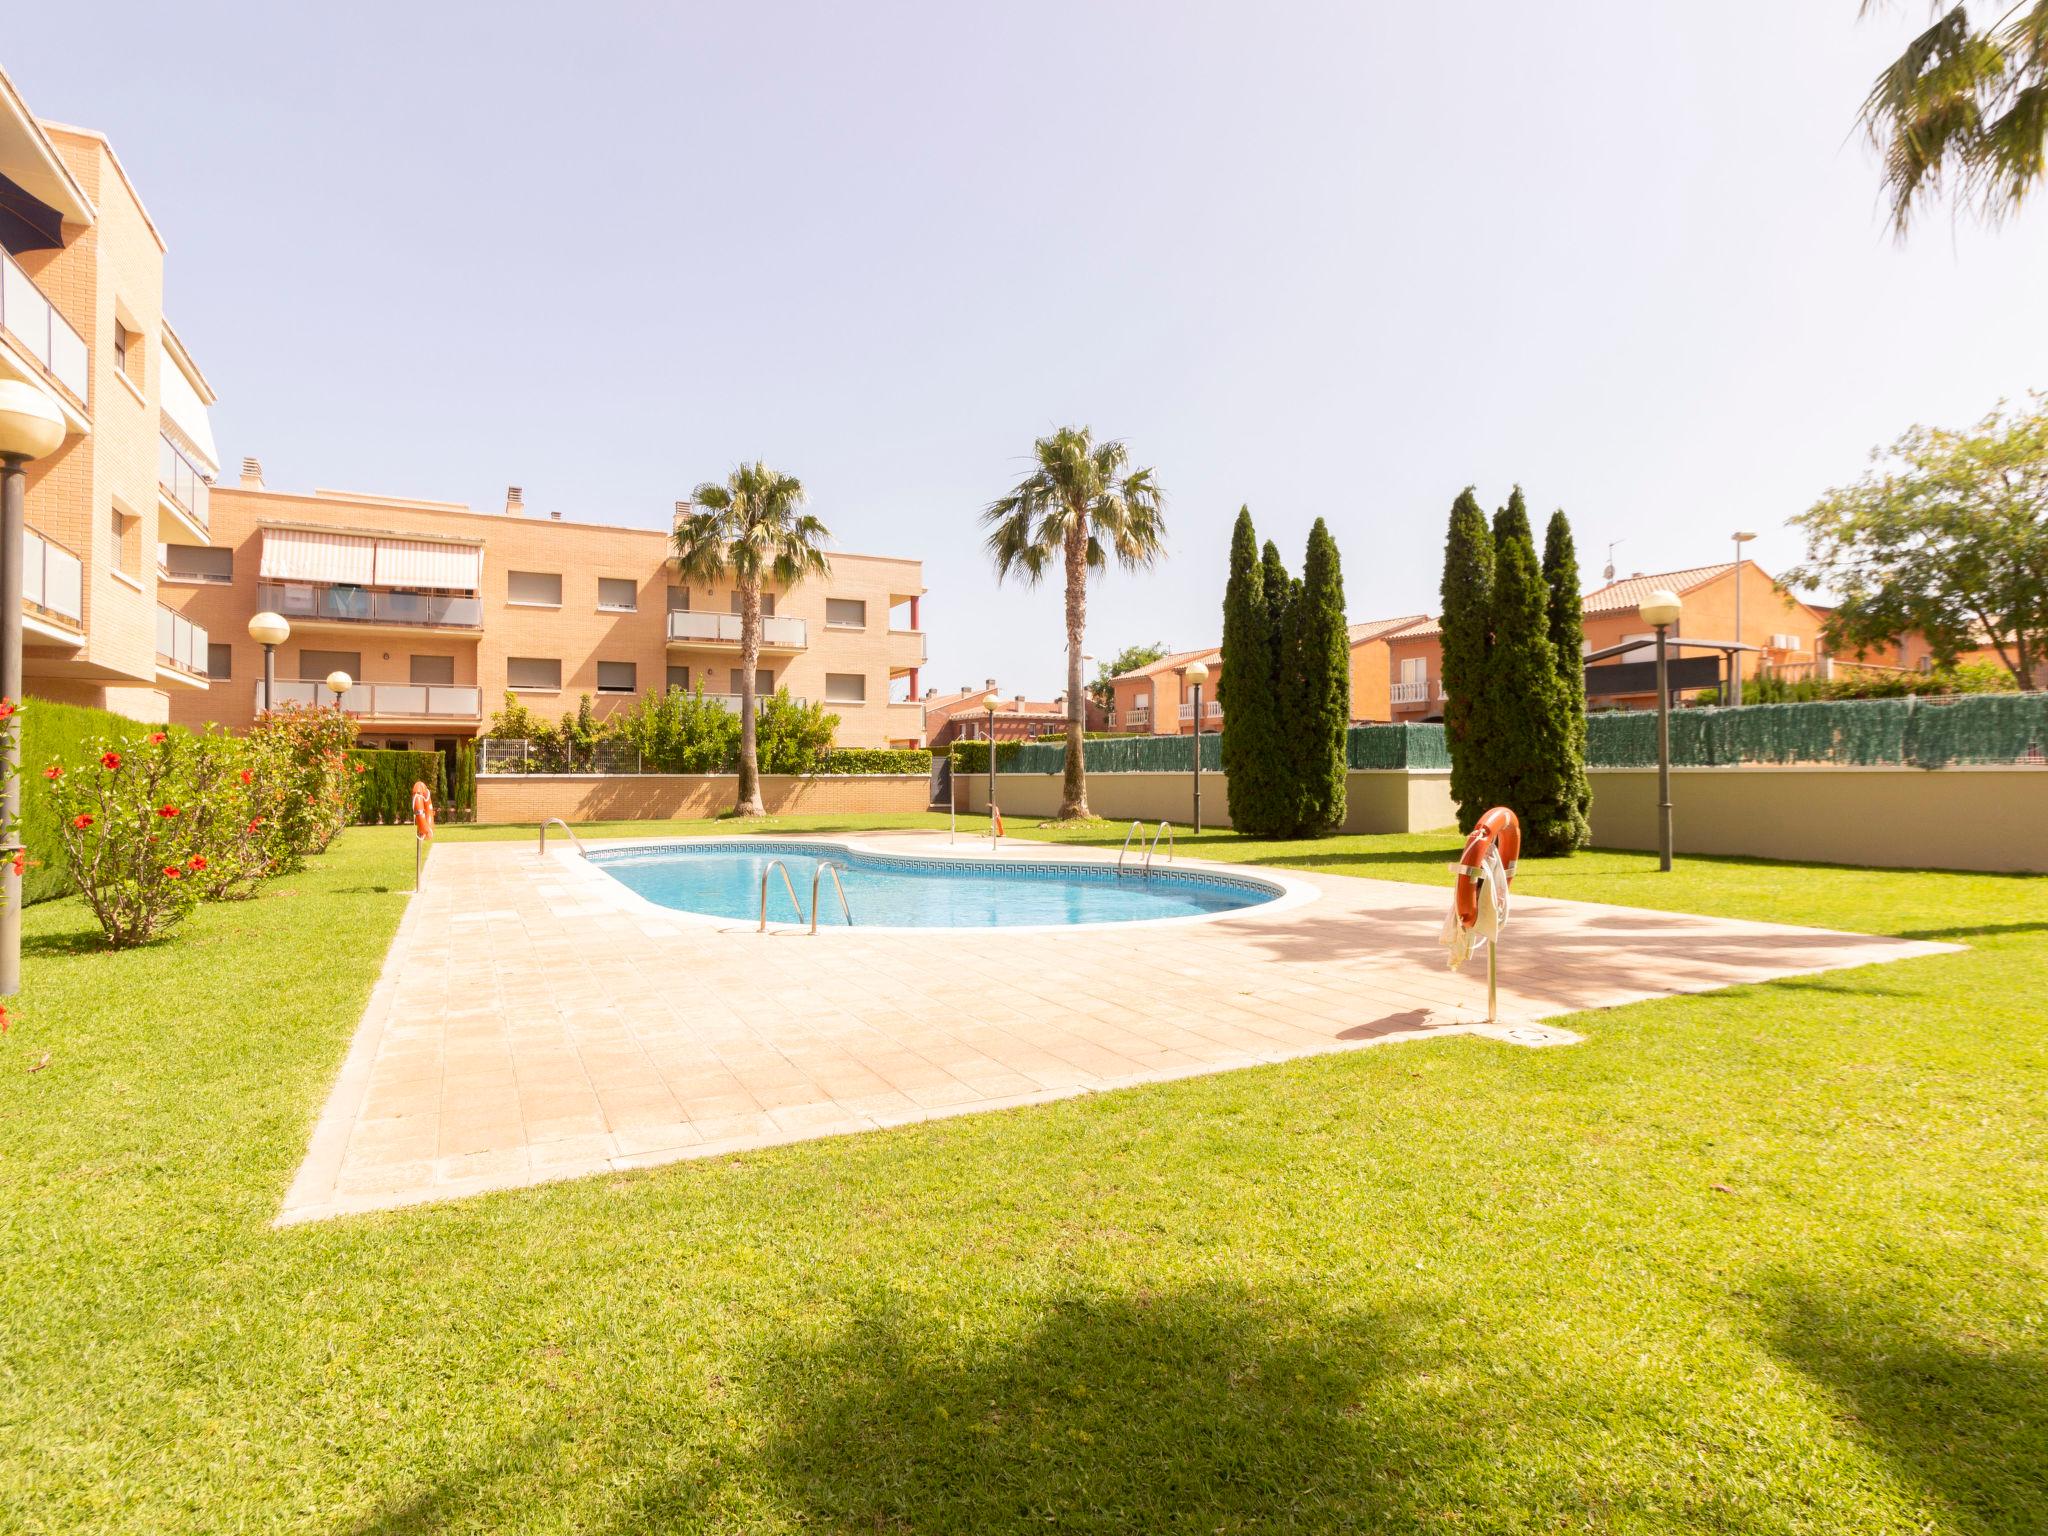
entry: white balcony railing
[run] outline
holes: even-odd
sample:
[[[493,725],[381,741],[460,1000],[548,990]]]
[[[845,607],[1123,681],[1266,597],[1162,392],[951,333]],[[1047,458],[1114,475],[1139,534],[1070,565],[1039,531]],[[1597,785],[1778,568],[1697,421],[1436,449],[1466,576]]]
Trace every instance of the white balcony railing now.
[[[735,614],[692,610],[671,610],[668,615],[667,637],[671,642],[738,645],[741,638],[741,617]],[[800,649],[807,647],[807,621],[800,618],[764,615],[761,621],[761,643],[768,647]]]
[[[1150,707],[1133,707],[1118,714],[1115,723],[1131,728],[1143,728],[1149,724],[1151,716]]]
[[[159,466],[159,486],[202,529],[209,529],[209,485],[201,472],[168,435],[160,435]]]
[[[1429,683],[1425,681],[1400,681],[1392,683],[1390,694],[1391,702],[1398,704],[1417,704],[1426,703],[1429,698]]]
[[[341,696],[341,707],[347,713],[362,716],[476,720],[481,718],[481,689],[472,685],[429,685],[389,683],[356,683]],[[334,695],[322,680],[279,680],[276,684],[276,703],[326,708],[334,705]],[[255,707],[259,712],[264,707],[263,686],[260,680],[255,686]]]
[[[286,617],[446,628],[480,628],[482,617],[481,599],[473,595],[416,593],[351,586],[330,586],[291,582],[260,582],[257,597],[261,605]]]
[[[1210,700],[1203,703],[1202,716],[1205,725],[1220,722],[1222,715],[1222,708],[1219,701]],[[1179,706],[1179,719],[1184,723],[1192,723],[1195,717],[1195,706],[1191,703],[1185,703]]]
[[[32,529],[25,529],[23,544],[23,595],[26,602],[36,608],[82,626],[83,612],[83,573],[81,559],[69,550]]]
[[[738,694],[707,694],[703,695],[707,702],[716,704],[728,712],[737,715],[741,712],[742,697]],[[808,701],[803,698],[792,698],[791,702],[798,707],[804,707]],[[757,706],[766,699],[769,695],[759,695],[756,700]]]
[[[89,404],[89,352],[84,339],[66,321],[12,257],[0,251],[0,328],[8,332],[58,384],[82,405]]]
[[[207,673],[209,637],[207,630],[166,607],[159,604],[156,617],[156,652],[158,661],[196,676],[203,676]]]

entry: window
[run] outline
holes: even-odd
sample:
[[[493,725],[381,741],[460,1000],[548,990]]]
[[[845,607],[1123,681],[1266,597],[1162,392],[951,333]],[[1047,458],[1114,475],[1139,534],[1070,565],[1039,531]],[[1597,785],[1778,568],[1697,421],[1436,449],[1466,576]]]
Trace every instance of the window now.
[[[865,703],[865,678],[863,674],[828,673],[825,677],[825,697],[828,702],[843,703]]]
[[[687,692],[691,689],[690,669],[688,665],[668,665],[666,675],[666,686],[671,689]]]
[[[141,360],[140,335],[126,326],[117,316],[113,323],[113,355],[116,368],[131,382],[139,383],[141,379]]]
[[[776,684],[771,669],[762,668],[757,670],[755,687],[757,694],[764,697],[772,695],[776,690]]]
[[[141,573],[140,519],[123,511],[118,505],[110,510],[109,524],[111,564],[119,571],[131,577],[139,577]]]
[[[1133,708],[1141,710],[1148,708],[1150,701],[1150,692],[1139,692],[1134,695],[1133,702]]]
[[[864,600],[835,598],[828,598],[826,604],[826,622],[829,627],[866,628],[866,605]]]
[[[507,662],[507,688],[519,690],[559,691],[561,683],[561,664],[559,659],[508,657]]]
[[[559,573],[516,571],[507,571],[507,602],[515,605],[560,607],[562,594],[562,579]]]
[[[598,607],[603,610],[619,612],[637,612],[637,583],[629,578],[602,578],[598,579]]]
[[[760,599],[762,616],[767,617],[774,616],[776,609],[776,595],[771,592],[762,592]],[[740,592],[736,588],[730,595],[730,612],[737,615],[742,612],[742,601]]]
[[[322,680],[335,671],[345,671],[353,681],[361,681],[363,674],[361,652],[328,651],[302,648],[300,654],[300,668],[299,675],[302,680]]]
[[[1400,664],[1400,681],[1406,684],[1424,684],[1427,680],[1427,658],[1419,657],[1403,658]]]
[[[671,612],[685,612],[690,610],[689,591],[686,587],[670,586],[667,589],[667,609]]]
[[[409,657],[409,682],[415,685],[453,685],[454,660],[453,655],[414,654]]]
[[[217,642],[209,642],[206,669],[206,675],[211,680],[227,680],[232,678],[232,644]]]
[[[636,691],[636,662],[601,661],[597,662],[598,691],[602,693],[631,693]]]
[[[233,549],[172,543],[159,546],[164,577],[176,581],[230,583],[233,576]]]

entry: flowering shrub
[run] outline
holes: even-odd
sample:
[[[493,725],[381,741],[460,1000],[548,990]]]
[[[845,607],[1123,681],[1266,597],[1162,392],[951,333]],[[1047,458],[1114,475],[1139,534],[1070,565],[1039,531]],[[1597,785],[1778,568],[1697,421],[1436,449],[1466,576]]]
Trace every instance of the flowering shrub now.
[[[200,885],[207,899],[247,899],[262,880],[279,871],[288,860],[283,812],[293,774],[289,760],[274,737],[267,744],[210,730],[186,743],[195,827],[202,860]]]
[[[160,935],[188,915],[204,894],[204,876],[212,861],[201,845],[208,819],[196,811],[191,748],[159,731],[140,744],[102,740],[92,743],[93,758],[81,767],[58,769],[51,779],[51,798],[58,811],[67,859],[79,890],[113,947],[130,947]]]
[[[306,855],[323,851],[352,816],[353,778],[347,755],[357,736],[356,721],[340,711],[288,704],[259,716],[247,737],[252,751],[278,776],[282,791],[275,810],[282,835],[279,870],[296,868]]]

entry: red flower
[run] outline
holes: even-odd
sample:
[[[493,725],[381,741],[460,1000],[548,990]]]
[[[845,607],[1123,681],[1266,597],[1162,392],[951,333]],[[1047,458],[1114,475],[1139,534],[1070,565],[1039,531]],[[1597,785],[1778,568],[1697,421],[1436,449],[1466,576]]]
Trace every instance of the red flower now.
[[[166,740],[166,733],[159,731],[149,735],[148,740],[150,744],[160,744]]]
[[[10,700],[0,698],[0,720],[4,720],[13,716],[17,711],[17,706]]]
[[[249,832],[256,832],[263,824],[263,819],[259,817],[249,822]]]
[[[240,774],[240,782],[245,785],[251,784],[253,778],[253,774],[251,770],[243,769]]]
[[[354,764],[354,772],[360,775],[366,772],[366,766],[360,763]]]
[[[13,860],[13,872],[17,878],[24,874],[27,860],[25,852],[17,851]]]
[[[52,764],[44,769],[44,776],[52,782],[62,777],[64,770],[60,765]]]
[[[90,813],[81,813],[72,819],[74,827],[82,830],[93,824],[94,818]]]
[[[9,1028],[9,1021],[6,1006],[0,1003],[0,1034],[6,1034]]]
[[[160,817],[167,819],[174,818],[180,814],[178,808],[173,805],[167,804],[159,808],[158,813]]]
[[[189,867],[193,870],[203,870],[207,867],[208,861],[203,855],[194,855],[189,862]]]
[[[162,871],[165,878],[172,880],[180,879],[183,871],[177,866],[165,866]]]
[[[110,771],[116,771],[120,768],[122,759],[118,753],[110,751],[102,755],[100,760],[104,768]]]

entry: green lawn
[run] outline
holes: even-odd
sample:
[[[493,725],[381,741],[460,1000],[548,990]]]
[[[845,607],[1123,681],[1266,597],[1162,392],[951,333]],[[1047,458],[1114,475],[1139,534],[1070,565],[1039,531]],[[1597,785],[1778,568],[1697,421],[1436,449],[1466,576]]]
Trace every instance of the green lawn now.
[[[1399,1046],[279,1233],[268,1227],[398,917],[412,868],[407,830],[361,830],[251,904],[205,909],[169,943],[116,957],[94,953],[75,902],[31,909],[24,1021],[0,1051],[0,1531],[1406,1531],[2039,1532],[2048,1503],[2048,1241],[2048,881],[1691,861],[1661,880],[1632,855],[1525,866],[1527,890],[1959,938],[1968,952],[1582,1017],[1585,1046],[1537,1052],[1466,1038]],[[1342,839],[1284,849],[1218,836],[1205,854],[1440,881],[1448,837]]]

